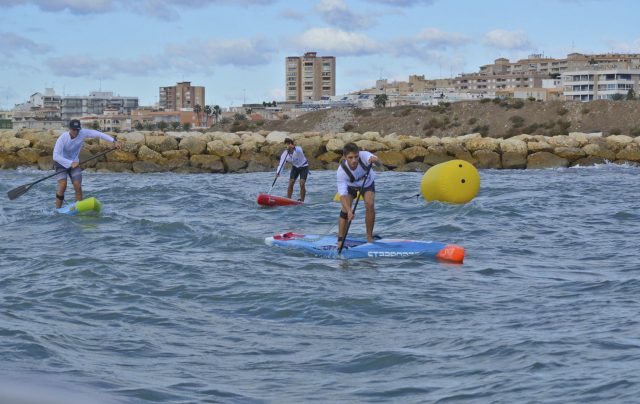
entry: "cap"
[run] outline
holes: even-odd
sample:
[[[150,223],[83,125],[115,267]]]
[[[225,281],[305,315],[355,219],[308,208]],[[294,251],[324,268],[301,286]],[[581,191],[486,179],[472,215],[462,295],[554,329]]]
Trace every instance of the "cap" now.
[[[80,130],[81,128],[81,124],[79,120],[77,119],[71,119],[69,123],[69,129],[75,129]]]

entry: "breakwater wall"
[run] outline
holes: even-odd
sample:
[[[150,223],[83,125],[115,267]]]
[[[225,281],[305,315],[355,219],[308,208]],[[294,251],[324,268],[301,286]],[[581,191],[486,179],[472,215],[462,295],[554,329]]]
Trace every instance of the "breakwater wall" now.
[[[172,132],[140,131],[116,134],[124,149],[114,151],[101,158],[86,163],[85,168],[99,171],[144,173],[153,172],[207,173],[232,173],[270,171],[276,167],[280,156],[285,147],[282,141],[288,136],[304,149],[312,170],[337,169],[344,143],[354,142],[362,148],[378,155],[386,165],[394,166],[396,171],[424,171],[436,164],[453,159],[466,160],[480,169],[531,169],[594,165],[608,162],[624,164],[640,165],[640,137],[617,135],[604,137],[601,133],[571,133],[567,135],[547,136],[522,134],[507,139],[484,137],[477,133],[451,138],[428,137],[424,138],[394,134],[382,136],[377,132],[355,133],[350,132],[325,134],[315,132],[293,133],[275,131],[269,132]],[[9,169],[26,166],[47,170],[52,169],[52,151],[60,131],[23,130],[0,130],[0,168]],[[88,139],[80,156],[83,160],[109,148],[109,143],[96,139]]]

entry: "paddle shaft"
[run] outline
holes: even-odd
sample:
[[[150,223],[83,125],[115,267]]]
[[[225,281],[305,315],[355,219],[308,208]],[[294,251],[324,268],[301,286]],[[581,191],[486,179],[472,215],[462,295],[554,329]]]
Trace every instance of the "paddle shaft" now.
[[[270,194],[277,180],[282,169],[286,163],[286,158],[285,160],[280,166],[274,179],[270,189],[269,190],[267,194]]]
[[[358,196],[362,195],[364,199],[364,188],[369,175],[371,169],[374,163],[370,163],[365,174],[362,185],[361,185]],[[342,241],[338,250],[338,255],[340,255],[345,243],[347,236],[352,220],[349,220],[347,223],[344,234],[342,237]],[[354,215],[360,198],[356,196],[356,202],[352,211]]]
[[[71,170],[71,167],[64,170],[59,170],[52,174],[42,178],[29,184],[23,185],[8,192],[8,196],[10,200],[15,199],[27,192],[30,188],[40,182],[57,175],[63,172]],[[97,158],[102,156],[116,149],[117,148],[112,148],[82,161],[77,165],[80,165]]]

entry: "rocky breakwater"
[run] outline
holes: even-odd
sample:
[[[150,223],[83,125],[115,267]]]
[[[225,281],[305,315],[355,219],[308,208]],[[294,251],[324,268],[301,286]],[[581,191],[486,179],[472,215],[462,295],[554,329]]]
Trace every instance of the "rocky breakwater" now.
[[[276,167],[280,155],[284,149],[283,140],[287,137],[293,138],[304,150],[312,170],[336,169],[345,143],[354,142],[362,148],[376,153],[386,165],[400,171],[423,171],[436,164],[453,159],[466,160],[480,169],[532,169],[591,165],[609,162],[636,165],[640,165],[640,137],[617,135],[605,137],[600,133],[575,133],[550,137],[524,134],[505,139],[484,137],[477,133],[451,138],[421,138],[396,134],[381,136],[378,132],[321,134],[316,132],[292,133],[275,131],[267,132],[134,132],[118,134],[118,138],[124,145],[123,149],[113,151],[105,156],[87,163],[84,168],[100,171],[145,173],[154,172],[207,173],[228,173],[270,171]],[[52,152],[59,132],[46,130],[0,130],[0,168],[14,168],[26,166],[47,170],[52,168]],[[82,160],[108,149],[111,144],[97,139],[89,139],[86,143],[81,156]]]

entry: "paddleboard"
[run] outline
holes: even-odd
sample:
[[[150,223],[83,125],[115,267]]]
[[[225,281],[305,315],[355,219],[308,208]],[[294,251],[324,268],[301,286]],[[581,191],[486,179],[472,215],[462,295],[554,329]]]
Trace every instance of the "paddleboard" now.
[[[269,245],[298,250],[318,256],[329,258],[405,258],[412,257],[431,258],[454,263],[462,263],[464,258],[464,248],[457,245],[437,242],[399,239],[379,239],[372,243],[368,243],[365,239],[347,237],[340,256],[337,253],[337,237],[329,235],[321,236],[289,232],[265,238],[265,243]]]
[[[99,214],[101,209],[101,203],[94,197],[90,197],[62,207],[55,210],[59,213],[74,216],[76,215]]]
[[[262,206],[278,206],[299,205],[304,202],[291,199],[284,197],[275,196],[275,195],[264,194],[260,193],[257,198],[257,203]]]

